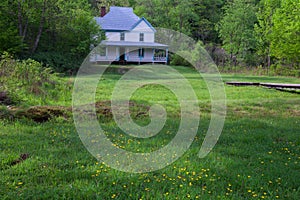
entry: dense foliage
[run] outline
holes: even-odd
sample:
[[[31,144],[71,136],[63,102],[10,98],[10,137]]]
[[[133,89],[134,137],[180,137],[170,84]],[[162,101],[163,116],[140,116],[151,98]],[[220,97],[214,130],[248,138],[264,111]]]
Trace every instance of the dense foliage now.
[[[99,14],[100,6],[129,6],[133,7],[137,15],[146,17],[155,27],[164,27],[185,33],[197,41],[201,40],[218,65],[260,66],[278,68],[299,69],[300,41],[299,37],[300,25],[299,15],[300,5],[300,0],[153,0],[149,1],[139,0],[93,0],[83,1],[77,0],[73,1],[35,0],[29,1],[25,0],[8,0],[0,3],[0,44],[0,54],[5,51],[14,54],[20,58],[32,58],[50,66],[60,72],[74,72],[89,52],[91,44],[97,44],[102,37],[92,37],[101,35],[101,31],[92,19]],[[178,61],[178,57],[174,57],[176,63],[183,63]]]
[[[92,36],[100,34],[100,29],[93,20],[92,9],[88,3],[80,0],[73,1],[41,0],[33,0],[29,1],[25,0],[9,0],[0,2],[0,22],[1,32],[0,40],[1,44],[0,49],[0,54],[4,51],[15,54],[21,58],[32,58],[49,65],[59,72],[73,71],[86,56],[89,51],[90,45],[97,42]]]
[[[68,85],[57,74],[53,73],[51,69],[43,67],[41,63],[38,62],[31,59],[22,60],[22,61],[14,59],[6,53],[6,54],[1,55],[0,66],[0,87],[1,97],[0,104],[6,104],[10,105],[14,104],[31,105],[35,105],[48,104],[62,99],[60,98],[65,98],[67,92],[69,94],[70,89]]]

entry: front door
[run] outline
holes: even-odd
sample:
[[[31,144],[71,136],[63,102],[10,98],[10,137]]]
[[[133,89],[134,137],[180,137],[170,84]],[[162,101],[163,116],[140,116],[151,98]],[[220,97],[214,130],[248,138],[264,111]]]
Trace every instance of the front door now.
[[[124,47],[120,47],[120,61],[125,61],[125,48]]]

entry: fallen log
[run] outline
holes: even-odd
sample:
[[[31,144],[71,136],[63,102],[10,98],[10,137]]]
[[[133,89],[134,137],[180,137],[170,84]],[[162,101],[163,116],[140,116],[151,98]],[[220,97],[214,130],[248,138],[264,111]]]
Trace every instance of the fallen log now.
[[[296,89],[300,89],[300,84],[289,84],[273,83],[260,83],[261,87],[262,86],[273,88],[283,88]]]
[[[242,86],[259,86],[259,83],[251,82],[226,82],[227,85]]]
[[[277,88],[284,89],[296,89],[296,90],[300,89],[300,84],[291,84],[275,83],[266,83],[250,82],[226,82],[227,85],[242,86],[261,86],[270,88],[279,89]]]

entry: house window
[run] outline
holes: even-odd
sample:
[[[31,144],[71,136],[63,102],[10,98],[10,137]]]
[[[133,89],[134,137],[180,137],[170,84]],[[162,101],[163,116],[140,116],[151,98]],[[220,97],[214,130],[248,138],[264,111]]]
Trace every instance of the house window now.
[[[138,56],[140,57],[144,57],[144,48],[140,48],[138,52]]]
[[[125,41],[125,33],[121,32],[123,33],[120,33],[120,41]]]
[[[143,42],[144,40],[144,33],[140,33],[140,41]]]

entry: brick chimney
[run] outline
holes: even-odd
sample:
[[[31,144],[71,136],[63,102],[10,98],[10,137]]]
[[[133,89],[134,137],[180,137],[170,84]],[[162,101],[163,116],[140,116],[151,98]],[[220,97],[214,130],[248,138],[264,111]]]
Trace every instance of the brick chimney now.
[[[103,17],[106,15],[106,7],[104,6],[101,7],[101,12],[100,16]]]

